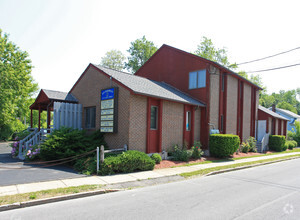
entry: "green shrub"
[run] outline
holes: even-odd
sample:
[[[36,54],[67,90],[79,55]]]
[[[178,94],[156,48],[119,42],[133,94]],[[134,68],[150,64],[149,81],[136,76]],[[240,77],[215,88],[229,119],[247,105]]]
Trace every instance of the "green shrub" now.
[[[285,151],[287,148],[286,144],[285,146],[286,139],[285,141],[285,136],[279,135],[270,135],[269,140],[269,146],[270,150],[273,150],[278,152]]]
[[[249,145],[249,152],[257,152],[256,142],[257,142],[255,138],[250,136],[246,141]]]
[[[195,141],[194,144],[191,149],[192,149],[192,153],[191,157],[195,159],[200,159],[204,153],[201,148],[201,146],[202,146],[200,142]]]
[[[86,135],[85,131],[76,129],[68,128],[61,128],[57,130],[54,130],[41,145],[40,158],[45,161],[61,159],[75,156],[80,155],[89,151],[96,149],[96,147],[102,145],[106,146],[104,139],[103,134],[98,131],[91,135],[90,136]],[[76,162],[74,160],[68,164],[72,165]],[[87,155],[88,157],[92,155]]]
[[[107,158],[105,158],[104,163],[101,164],[100,173],[101,175],[105,175],[117,173],[128,173],[136,171],[138,171],[153,170],[155,165],[155,161],[151,159],[148,155],[142,152],[137,151],[133,150],[128,150],[130,151],[123,152],[123,153],[116,156],[112,156]]]
[[[293,140],[297,142],[297,146],[299,146],[300,144],[300,122],[296,121],[295,124],[295,126],[296,130],[292,131],[288,131],[288,139],[289,139]]]
[[[235,135],[227,134],[212,134],[211,136],[210,134],[209,147],[209,148],[211,156],[222,158],[228,157],[238,150],[240,143],[240,141],[239,136]]]
[[[175,145],[171,154],[173,158],[172,159],[172,160],[177,161],[183,161],[188,162],[192,155],[192,152],[183,148],[179,149],[181,148],[177,145]]]
[[[155,161],[156,164],[160,164],[160,163],[162,160],[161,156],[160,155],[160,154],[155,153],[151,155],[151,159]]]
[[[0,127],[0,140],[5,140],[3,141],[11,140],[15,133],[19,132],[25,129],[25,125],[19,120],[16,119],[16,120],[11,121],[11,123],[9,125],[5,124],[1,126]]]
[[[287,146],[285,147],[291,150],[295,147],[297,147],[297,142],[292,140],[293,141],[286,141],[285,145]]]
[[[96,156],[91,156],[93,157],[81,158],[77,160],[76,161],[74,165],[74,169],[79,172],[88,175],[95,174],[97,170],[97,160]]]
[[[250,146],[248,142],[243,142],[240,147],[240,151],[243,153],[248,153],[250,149]]]

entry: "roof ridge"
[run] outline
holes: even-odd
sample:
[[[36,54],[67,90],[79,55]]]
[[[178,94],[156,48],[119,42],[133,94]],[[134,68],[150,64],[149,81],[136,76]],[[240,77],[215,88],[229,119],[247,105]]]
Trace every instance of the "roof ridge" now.
[[[204,104],[206,103],[195,98],[189,94],[186,93],[171,85],[163,81],[160,81],[160,83],[162,83],[176,90],[177,91],[178,91],[183,94],[195,100]]]
[[[65,93],[69,94],[69,92],[65,92],[56,90],[45,89],[41,89],[41,90],[54,92],[58,92]]]
[[[152,81],[154,81],[156,80],[152,80],[148,78],[141,76],[140,76],[133,74],[117,70],[111,68],[105,67],[101,65],[97,65],[93,64],[94,65],[101,68],[105,68],[113,71],[121,73],[135,77],[137,77]],[[157,82],[159,82],[159,81],[155,81]]]

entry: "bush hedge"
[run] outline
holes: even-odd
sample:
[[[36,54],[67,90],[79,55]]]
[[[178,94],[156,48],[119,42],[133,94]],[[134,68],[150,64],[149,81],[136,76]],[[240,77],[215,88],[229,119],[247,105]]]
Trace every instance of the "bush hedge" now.
[[[240,144],[240,140],[238,135],[224,134],[212,134],[211,136],[210,134],[209,146],[210,154],[215,157],[222,158],[228,157],[238,150]]]
[[[288,148],[287,147],[285,144],[286,141],[285,136],[279,135],[270,135],[269,140],[269,146],[270,150],[273,150],[279,152],[284,151]]]
[[[155,165],[155,161],[151,159],[148,155],[142,152],[137,151],[133,150],[128,150],[130,151],[123,152],[123,153],[116,156],[112,156],[107,158],[105,158],[104,163],[101,164],[100,170],[100,174],[103,175],[108,175],[118,173],[128,173],[136,171],[138,171],[153,170]]]

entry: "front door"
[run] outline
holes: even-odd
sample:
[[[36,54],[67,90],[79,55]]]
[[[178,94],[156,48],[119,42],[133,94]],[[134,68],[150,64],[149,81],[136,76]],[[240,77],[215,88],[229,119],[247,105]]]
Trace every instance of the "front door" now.
[[[257,140],[260,141],[262,140],[266,133],[266,122],[267,124],[266,120],[258,120],[257,127]]]
[[[147,130],[147,153],[152,153],[161,152],[161,139],[162,119],[162,101],[156,99],[148,98],[148,103]]]
[[[193,142],[193,131],[194,133],[193,120],[194,116],[193,107],[191,106],[184,106],[184,129],[183,133],[184,138],[183,139],[184,143],[182,143],[188,147],[186,148],[190,148],[192,146]]]

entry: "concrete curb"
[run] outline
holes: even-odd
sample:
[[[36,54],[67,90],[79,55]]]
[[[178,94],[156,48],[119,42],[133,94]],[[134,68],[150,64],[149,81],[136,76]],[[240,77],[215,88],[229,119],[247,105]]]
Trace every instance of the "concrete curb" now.
[[[249,165],[233,168],[226,169],[222,170],[216,171],[211,172],[205,175],[202,176],[210,176],[228,172],[240,170],[249,168],[253,168],[254,167],[266,165],[274,163],[286,161],[295,159],[299,159],[300,157],[300,156],[297,156],[293,157],[284,159],[276,160],[268,162],[260,163]]]
[[[85,192],[60,196],[53,197],[49,198],[41,199],[30,201],[20,202],[12,204],[0,206],[0,212],[5,211],[21,208],[29,207],[34,206],[50,203],[68,200],[80,198],[108,193],[112,192],[121,191],[117,189],[106,189],[104,190],[100,190]]]

